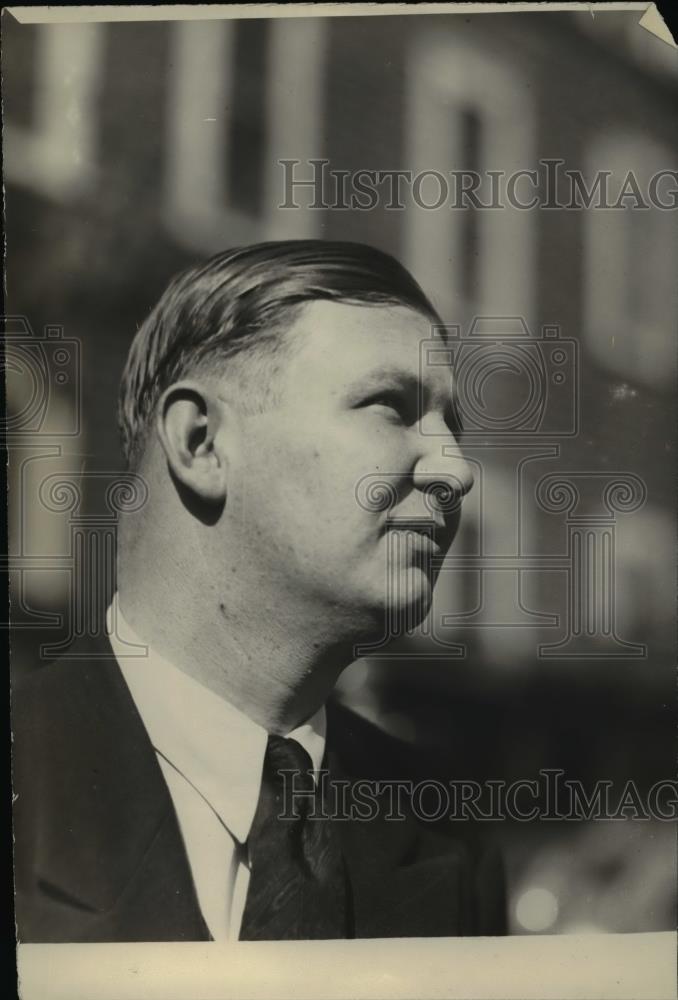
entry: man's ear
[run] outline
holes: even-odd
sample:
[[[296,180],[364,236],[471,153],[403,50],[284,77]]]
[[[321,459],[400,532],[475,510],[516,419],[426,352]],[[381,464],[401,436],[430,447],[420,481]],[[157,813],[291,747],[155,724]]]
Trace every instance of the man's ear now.
[[[156,424],[157,432],[170,468],[178,480],[197,496],[208,502],[222,502],[226,499],[227,477],[226,458],[214,444],[225,417],[225,413],[216,394],[199,381],[183,380],[172,385],[164,392],[158,404]]]

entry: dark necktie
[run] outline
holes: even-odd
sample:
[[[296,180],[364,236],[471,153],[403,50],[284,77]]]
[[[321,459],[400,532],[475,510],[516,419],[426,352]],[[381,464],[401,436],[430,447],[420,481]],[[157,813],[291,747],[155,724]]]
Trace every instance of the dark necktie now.
[[[248,842],[251,862],[251,875],[240,932],[240,940],[287,940],[347,938],[347,886],[343,860],[335,826],[329,818],[322,818],[322,788],[317,789],[311,773],[312,762],[305,750],[293,739],[270,734],[265,755],[260,795]],[[294,775],[281,775],[281,770],[293,771]],[[312,818],[314,807],[319,818]]]

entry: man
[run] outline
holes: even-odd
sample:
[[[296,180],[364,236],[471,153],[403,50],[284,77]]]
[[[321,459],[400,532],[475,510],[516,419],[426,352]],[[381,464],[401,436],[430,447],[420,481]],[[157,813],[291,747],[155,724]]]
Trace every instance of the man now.
[[[382,638],[386,620],[421,621],[430,607],[436,561],[452,543],[472,474],[459,449],[449,369],[435,365],[420,371],[419,346],[441,320],[417,284],[393,258],[366,246],[319,241],[288,241],[232,250],[175,278],[135,337],[121,383],[120,420],[127,463],[146,483],[149,501],[120,521],[117,594],[108,612],[108,635],[91,640],[35,674],[14,700],[18,936],[27,941],[234,940],[502,933],[503,901],[500,868],[478,845],[442,835],[411,815],[323,816],[328,777],[349,787],[380,762],[395,767],[403,748],[348,710],[324,705],[359,646]],[[281,814],[293,776],[292,816]],[[148,646],[146,658],[128,656],[134,646]]]

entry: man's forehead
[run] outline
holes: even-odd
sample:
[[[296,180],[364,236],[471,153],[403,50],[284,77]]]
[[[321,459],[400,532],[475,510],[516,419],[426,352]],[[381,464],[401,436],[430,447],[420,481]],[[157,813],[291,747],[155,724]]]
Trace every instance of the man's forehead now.
[[[403,304],[336,301],[319,299],[306,303],[297,320],[296,326],[309,332],[314,331],[339,334],[343,331],[370,332],[384,336],[398,336],[404,333],[425,333],[430,337],[435,326],[432,319],[413,307]]]
[[[444,367],[437,373],[425,363],[427,352],[421,348],[433,339],[445,344],[432,319],[405,305],[358,304],[324,301],[315,301],[308,304],[292,330],[303,336],[305,342],[301,351],[308,359],[315,358],[326,363],[329,359],[347,374],[353,370],[357,373],[388,368],[393,372],[399,368],[414,375],[420,372],[423,377],[436,379],[445,374]]]

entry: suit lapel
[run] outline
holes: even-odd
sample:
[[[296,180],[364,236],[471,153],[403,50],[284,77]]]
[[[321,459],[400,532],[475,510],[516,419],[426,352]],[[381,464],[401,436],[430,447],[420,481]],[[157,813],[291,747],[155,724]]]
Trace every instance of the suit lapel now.
[[[472,909],[469,859],[463,845],[424,827],[404,808],[405,819],[387,819],[389,803],[382,800],[377,816],[367,821],[349,820],[338,822],[352,898],[355,937],[455,936],[474,932],[468,922]],[[331,780],[355,781],[363,777],[366,761],[370,771],[369,779],[373,781],[396,775],[403,776],[396,742],[350,711],[334,704],[328,706],[328,767]]]
[[[421,831],[411,816],[401,821],[388,821],[381,815],[370,821],[350,820],[337,823],[346,865],[352,903],[354,937],[455,936],[474,932],[468,923],[472,902],[468,863],[464,850],[452,841],[441,842]]]
[[[17,780],[17,787],[26,788],[39,834],[34,852],[35,913],[44,914],[36,923],[56,928],[61,940],[157,940],[210,939],[196,900],[190,869],[172,803],[153,749],[107,639],[100,637],[79,642],[55,664],[37,671],[29,684],[27,722],[34,740],[29,757],[40,766],[40,773]]]

